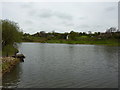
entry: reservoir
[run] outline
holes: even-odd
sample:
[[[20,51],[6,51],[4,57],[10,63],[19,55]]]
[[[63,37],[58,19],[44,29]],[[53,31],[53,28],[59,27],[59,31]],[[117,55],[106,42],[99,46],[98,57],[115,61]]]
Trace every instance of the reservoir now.
[[[3,85],[4,87],[13,88],[117,88],[118,86],[118,51],[119,47],[110,46],[98,45],[93,45],[73,44],[58,44],[38,43],[22,43],[19,45],[19,49],[20,53],[23,53],[26,57],[24,62],[22,62],[15,66],[13,70],[9,73],[3,76]]]

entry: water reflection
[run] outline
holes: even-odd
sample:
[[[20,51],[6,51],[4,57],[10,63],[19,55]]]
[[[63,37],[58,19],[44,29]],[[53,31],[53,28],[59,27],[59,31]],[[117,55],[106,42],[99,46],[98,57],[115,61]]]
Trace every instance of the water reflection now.
[[[21,64],[19,64],[15,66],[12,71],[4,75],[2,79],[4,79],[2,81],[4,88],[12,88],[10,87],[14,88],[17,87],[20,81],[20,76],[22,73]],[[11,78],[11,76],[12,76],[12,77]]]
[[[94,48],[95,52],[98,52],[96,53],[102,57],[100,58],[103,58],[105,60],[104,63],[105,64],[109,67],[107,68],[112,68],[108,70],[114,71],[112,70],[115,70],[117,73],[118,71],[118,53],[119,47],[107,46],[95,46]]]

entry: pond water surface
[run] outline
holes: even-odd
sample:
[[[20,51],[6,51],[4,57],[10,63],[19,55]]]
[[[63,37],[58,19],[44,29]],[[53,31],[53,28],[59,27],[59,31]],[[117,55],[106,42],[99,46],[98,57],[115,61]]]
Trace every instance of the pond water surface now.
[[[3,86],[5,87],[30,88],[97,88],[117,88],[118,86],[118,47],[109,46],[95,45],[83,45],[63,44],[51,44],[43,43],[45,44],[39,43],[22,43],[19,48],[20,52],[21,53],[22,53],[26,56],[25,61],[19,64],[9,73],[3,76]]]

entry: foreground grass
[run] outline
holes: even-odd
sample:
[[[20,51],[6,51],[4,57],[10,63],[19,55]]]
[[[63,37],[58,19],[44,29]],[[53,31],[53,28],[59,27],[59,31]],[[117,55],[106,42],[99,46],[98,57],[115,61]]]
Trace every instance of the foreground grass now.
[[[2,50],[2,56],[8,56],[6,55],[10,56],[14,55],[16,51],[17,53],[18,50],[17,49],[12,46],[14,45],[9,45],[5,46]]]
[[[2,65],[2,73],[3,75],[8,72],[10,72],[10,71],[16,64],[20,62],[21,61],[17,58],[9,57],[2,57],[0,60],[3,60],[0,62],[2,62],[0,66]]]

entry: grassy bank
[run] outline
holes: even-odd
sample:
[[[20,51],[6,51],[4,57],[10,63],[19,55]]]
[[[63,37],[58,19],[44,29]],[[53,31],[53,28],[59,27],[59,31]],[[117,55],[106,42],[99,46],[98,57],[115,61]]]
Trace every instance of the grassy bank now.
[[[85,39],[83,40],[52,40],[40,41],[36,40],[38,41],[34,40],[32,40],[32,42],[36,42],[45,43],[59,43],[72,44],[88,44],[99,45],[103,45],[116,46],[120,46],[120,41],[119,43],[117,39],[100,40],[91,40]],[[31,42],[29,41],[22,41],[25,42]]]
[[[21,61],[17,58],[9,57],[3,57],[1,58],[2,62],[1,60],[2,64],[2,75],[3,75],[8,72],[10,72],[13,67],[18,63]]]
[[[82,41],[73,41],[59,40],[49,40],[51,41],[47,41],[47,43],[61,43],[74,44],[88,44],[101,45],[109,45],[116,46],[120,45],[120,43],[116,40],[105,40],[91,41],[84,40]]]
[[[2,56],[8,56],[6,55],[10,56],[14,55],[16,51],[17,52],[19,51],[17,49],[12,46],[14,45],[8,45],[6,46],[2,49]]]
[[[17,49],[12,46],[14,45],[6,45],[2,50],[2,55],[1,60],[2,64],[1,62],[0,66],[2,66],[2,75],[3,75],[8,72],[10,72],[13,67],[20,61],[18,58],[14,58],[10,56],[12,56],[16,53],[15,52],[19,51]],[[6,58],[6,56],[7,56],[7,57]]]

